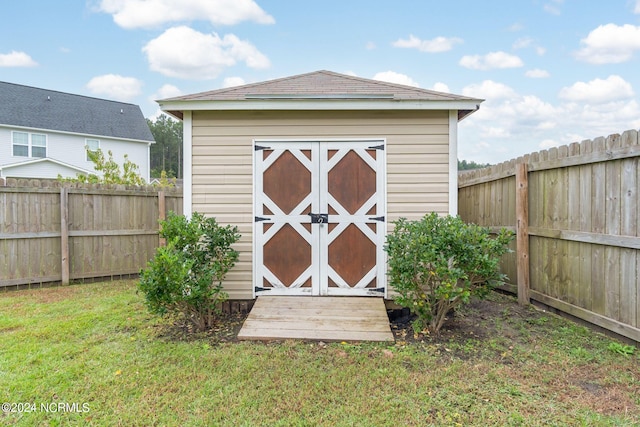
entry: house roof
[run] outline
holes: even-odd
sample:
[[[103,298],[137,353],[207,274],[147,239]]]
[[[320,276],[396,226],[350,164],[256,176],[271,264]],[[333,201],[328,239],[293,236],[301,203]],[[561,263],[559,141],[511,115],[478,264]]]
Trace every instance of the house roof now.
[[[4,82],[0,82],[0,125],[23,127],[131,140],[154,143],[154,139],[139,106],[132,104],[78,95]]]
[[[433,109],[459,110],[459,120],[478,109],[482,99],[473,98],[358,77],[322,70],[268,81],[175,97],[158,101],[163,110],[181,119],[183,111],[196,110],[274,109],[278,110],[295,109],[335,109],[339,110],[358,109]]]

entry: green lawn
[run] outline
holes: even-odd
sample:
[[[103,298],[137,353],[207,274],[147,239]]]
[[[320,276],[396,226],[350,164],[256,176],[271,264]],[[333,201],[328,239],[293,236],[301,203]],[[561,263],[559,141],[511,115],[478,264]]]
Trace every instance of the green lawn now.
[[[15,403],[8,409],[32,412],[0,412],[0,425],[120,425],[124,426],[179,425],[279,426],[352,425],[375,426],[480,425],[633,425],[640,422],[640,350],[628,355],[612,351],[614,340],[548,313],[535,312],[535,317],[513,315],[514,299],[498,295],[491,296],[504,306],[503,312],[477,316],[486,323],[475,325],[494,332],[479,339],[462,333],[437,341],[402,341],[394,345],[296,342],[254,343],[218,342],[212,335],[180,340],[170,338],[168,322],[148,314],[132,280],[24,291],[0,293],[0,402]]]

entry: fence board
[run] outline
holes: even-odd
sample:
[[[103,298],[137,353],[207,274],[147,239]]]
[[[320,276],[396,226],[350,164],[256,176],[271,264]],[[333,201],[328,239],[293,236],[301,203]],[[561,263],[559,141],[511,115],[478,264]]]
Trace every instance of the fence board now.
[[[519,304],[529,304],[530,300],[529,292],[530,290],[530,281],[529,260],[530,256],[529,251],[529,227],[528,222],[529,215],[528,192],[528,173],[526,164],[519,164],[516,168],[516,215],[516,248],[518,256],[516,261],[518,296]]]
[[[592,163],[578,166],[580,177],[580,231],[587,232],[591,232],[592,228],[592,220],[590,203],[592,203],[592,176],[593,172]],[[580,244],[580,287],[577,305],[591,311],[592,305],[591,295],[592,281],[591,269],[592,249],[592,245],[584,244]],[[586,140],[580,143],[580,157],[589,156],[593,151],[593,144],[591,140]],[[585,206],[589,206],[588,210]]]
[[[127,189],[122,186],[110,187],[92,185],[84,187],[69,186],[60,188],[60,184],[43,182],[42,186],[35,180],[36,187],[0,187],[0,288],[52,282],[65,283],[65,276],[69,280],[81,280],[137,274],[154,254],[158,244],[158,219],[160,215],[157,189],[150,187],[135,189]],[[182,214],[182,191],[174,189],[164,189],[166,211]],[[63,257],[67,245],[66,268]]]
[[[516,161],[528,165],[529,231],[529,263],[531,298],[637,340],[640,335],[640,229],[637,222],[640,211],[639,185],[640,181],[640,149],[638,131],[631,130],[623,133],[593,139],[531,154]],[[508,181],[514,179],[516,167],[513,160],[482,170],[459,174],[459,212],[464,220],[490,226],[495,230],[502,226],[513,228],[516,215],[507,205],[517,190]],[[517,257],[504,256],[500,267],[504,271],[517,271]],[[511,284],[516,284],[515,276],[510,273]],[[495,190],[496,195],[487,192],[487,188]],[[513,285],[504,287],[513,291]]]
[[[567,229],[570,231],[580,231],[580,210],[581,204],[580,167],[571,167],[567,169],[567,179],[566,183],[567,187]],[[571,241],[567,243],[567,262],[568,266],[567,273],[567,292],[566,301],[572,304],[579,304],[580,298],[580,286],[579,288],[581,270],[580,243]],[[579,155],[581,146],[577,143],[572,143],[568,148],[567,157],[573,157]]]

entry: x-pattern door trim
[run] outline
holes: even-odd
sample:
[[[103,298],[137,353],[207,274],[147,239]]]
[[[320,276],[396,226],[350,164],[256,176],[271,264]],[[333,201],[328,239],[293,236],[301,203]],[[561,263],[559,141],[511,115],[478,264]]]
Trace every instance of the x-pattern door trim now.
[[[386,178],[386,170],[385,153],[383,149],[385,145],[383,141],[359,141],[331,142],[321,142],[320,173],[322,178],[321,187],[321,209],[331,207],[336,213],[329,215],[329,224],[336,224],[331,231],[328,227],[320,230],[321,248],[321,259],[329,260],[330,245],[350,226],[355,226],[376,248],[376,263],[354,284],[349,284],[326,260],[321,265],[321,278],[329,278],[336,286],[330,288],[328,280],[321,281],[321,294],[330,295],[371,295],[386,296],[386,260],[382,249],[384,244],[386,233],[386,222],[374,219],[375,217],[386,218],[386,202],[385,198]],[[354,213],[350,213],[330,192],[328,176],[335,167],[341,163],[350,152],[357,154],[358,159],[364,161],[375,173],[375,191],[367,200],[362,203]],[[383,294],[366,287],[376,278],[377,289],[384,289]],[[370,151],[376,151],[375,158],[370,155]],[[368,214],[374,206],[375,214]],[[328,159],[328,152],[334,152],[332,156]],[[369,226],[374,224],[376,231],[372,230]]]
[[[367,295],[386,296],[386,261],[383,250],[386,231],[386,182],[386,166],[383,140],[353,141],[263,141],[255,142],[262,149],[256,152],[254,159],[255,175],[254,212],[257,220],[254,226],[254,290],[255,294],[274,295]],[[264,174],[287,151],[311,173],[311,190],[288,214],[264,193],[263,182]],[[375,174],[375,192],[357,208],[357,212],[351,213],[329,192],[328,175],[350,152],[354,152]],[[311,246],[311,262],[292,283],[286,285],[264,264],[264,246],[287,224]],[[376,247],[376,263],[354,284],[349,284],[329,263],[329,247],[349,226],[354,226]],[[329,213],[329,206],[335,212],[328,215],[331,228],[326,224],[312,224],[308,211]],[[263,290],[262,285],[265,280],[271,284],[269,290]],[[370,153],[372,149],[380,150],[374,157]],[[266,149],[271,153],[265,156],[261,151]],[[367,287],[375,280],[376,288]],[[311,286],[304,286],[311,279]],[[311,152],[310,158],[303,152]]]
[[[263,282],[266,278],[272,287],[268,293],[272,295],[298,295],[309,294],[313,292],[314,283],[318,283],[318,238],[319,230],[313,226],[309,231],[304,225],[310,222],[309,215],[304,213],[309,206],[313,209],[318,209],[317,192],[319,188],[318,183],[317,163],[308,158],[302,151],[311,151],[313,160],[315,144],[307,142],[292,144],[274,142],[267,144],[268,156],[264,157],[263,150],[255,151],[255,202],[254,207],[255,215],[262,219],[254,224],[254,289],[263,287]],[[264,173],[286,152],[290,153],[305,169],[309,170],[311,176],[310,191],[289,213],[284,212],[264,191]],[[286,284],[265,265],[263,248],[273,237],[287,225],[292,227],[294,231],[311,246],[311,257],[310,264],[290,284]],[[302,287],[311,279],[312,287]],[[265,224],[269,225],[265,231]]]

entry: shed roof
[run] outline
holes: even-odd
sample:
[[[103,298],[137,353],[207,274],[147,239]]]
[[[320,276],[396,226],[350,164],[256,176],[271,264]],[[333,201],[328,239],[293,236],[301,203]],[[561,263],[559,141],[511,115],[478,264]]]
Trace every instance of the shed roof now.
[[[435,109],[458,110],[460,119],[478,109],[482,99],[473,98],[423,89],[415,87],[352,76],[328,71],[319,71],[250,84],[175,97],[158,101],[164,110],[180,118],[184,110],[231,109],[354,109]]]
[[[148,142],[155,141],[139,106],[132,104],[84,96],[4,82],[0,82],[0,125],[15,126],[115,138]]]

